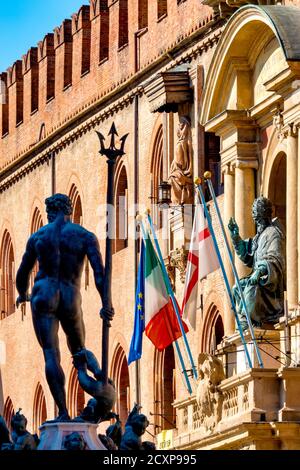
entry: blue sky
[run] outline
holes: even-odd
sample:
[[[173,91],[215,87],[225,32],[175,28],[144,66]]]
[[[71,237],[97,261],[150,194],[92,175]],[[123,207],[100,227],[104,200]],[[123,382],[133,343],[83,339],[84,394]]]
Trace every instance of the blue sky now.
[[[0,0],[0,72],[6,70],[16,59],[21,59],[22,55],[26,53],[29,48],[36,45],[39,40],[43,39],[44,35],[49,32],[53,32],[54,28],[62,23],[63,19],[71,17],[72,13],[77,12],[81,5],[85,4],[89,4],[89,0]]]

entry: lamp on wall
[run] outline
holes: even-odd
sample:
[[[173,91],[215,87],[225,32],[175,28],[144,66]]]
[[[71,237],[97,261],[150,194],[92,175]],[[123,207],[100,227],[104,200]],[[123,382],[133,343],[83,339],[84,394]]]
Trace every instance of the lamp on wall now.
[[[158,202],[159,206],[169,206],[171,203],[171,186],[167,181],[163,181],[159,184],[158,189]]]

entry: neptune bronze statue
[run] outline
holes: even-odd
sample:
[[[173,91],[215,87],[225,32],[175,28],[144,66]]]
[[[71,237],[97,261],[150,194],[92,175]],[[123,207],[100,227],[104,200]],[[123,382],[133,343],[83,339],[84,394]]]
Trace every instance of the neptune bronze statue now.
[[[85,349],[85,330],[81,305],[80,283],[85,257],[87,257],[93,269],[95,284],[102,300],[105,295],[104,288],[104,268],[98,242],[96,236],[79,225],[71,222],[72,204],[68,196],[61,194],[55,194],[45,200],[48,219],[48,224],[43,227],[29,238],[21,264],[17,273],[16,284],[19,295],[16,303],[17,307],[26,301],[30,301],[34,328],[39,343],[43,350],[47,382],[58,409],[57,421],[70,420],[66,404],[65,377],[60,362],[60,354],[58,336],[59,324],[66,335],[68,347],[73,356]],[[37,260],[39,264],[39,270],[35,278],[31,296],[28,296],[29,276]],[[113,318],[114,312],[112,308],[103,307],[99,313],[103,320],[109,322]],[[115,388],[110,384],[106,384],[105,396],[109,395],[112,406],[115,399]],[[101,419],[98,413],[97,419]]]

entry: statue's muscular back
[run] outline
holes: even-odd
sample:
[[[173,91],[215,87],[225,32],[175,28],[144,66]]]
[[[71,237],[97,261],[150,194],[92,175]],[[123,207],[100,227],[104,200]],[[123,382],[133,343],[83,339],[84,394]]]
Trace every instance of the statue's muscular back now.
[[[31,239],[39,264],[39,271],[36,278],[36,281],[47,278],[50,278],[65,282],[70,283],[79,287],[85,257],[87,254],[88,246],[94,235],[82,227],[69,221],[58,220],[43,227],[33,235]]]

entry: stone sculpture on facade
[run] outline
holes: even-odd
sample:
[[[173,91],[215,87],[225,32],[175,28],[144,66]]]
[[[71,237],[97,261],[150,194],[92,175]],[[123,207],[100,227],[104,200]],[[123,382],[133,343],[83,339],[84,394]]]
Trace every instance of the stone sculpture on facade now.
[[[200,409],[200,426],[204,427],[205,431],[213,431],[216,425],[222,419],[222,412],[223,396],[217,386],[225,379],[225,375],[222,362],[217,358],[205,353],[201,353],[198,358],[198,369],[199,377],[196,397],[198,405]]]
[[[85,331],[81,306],[80,281],[86,255],[91,265],[94,273],[95,284],[102,300],[104,296],[104,269],[98,242],[96,236],[79,225],[71,222],[72,206],[71,201],[67,195],[57,194],[46,199],[46,207],[49,223],[31,236],[28,241],[25,253],[17,274],[16,285],[19,295],[17,302],[17,306],[29,300],[31,304],[33,322],[37,338],[43,350],[46,369],[46,376],[50,390],[57,406],[59,413],[56,420],[65,421],[70,419],[66,404],[65,381],[65,376],[60,364],[60,354],[58,340],[58,329],[60,323],[65,333],[69,349],[73,355],[85,349]],[[39,264],[39,270],[35,279],[30,299],[28,295],[29,276],[37,260]],[[102,319],[109,322],[114,314],[113,309],[102,308],[100,314]]]
[[[239,234],[239,229],[237,224],[233,218],[230,219],[228,227],[230,231],[231,237],[236,253],[245,265],[252,269],[251,274],[240,281],[248,310],[249,315],[254,326],[260,327],[265,323],[275,323],[283,315],[284,311],[285,269],[285,237],[284,230],[278,219],[272,220],[272,205],[271,201],[264,197],[259,197],[254,201],[252,209],[252,215],[255,222],[257,231],[255,237],[247,240],[242,240]],[[233,287],[233,294],[236,302],[237,312],[241,321],[241,325],[244,330],[248,327],[245,313],[242,305],[240,293],[236,285]]]
[[[171,185],[171,195],[172,203],[177,205],[184,204],[193,204],[193,192],[192,169],[192,148],[191,125],[189,117],[183,115],[179,120],[179,126],[177,134],[178,138],[174,160],[171,165],[169,178],[168,181]]]

